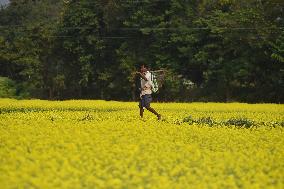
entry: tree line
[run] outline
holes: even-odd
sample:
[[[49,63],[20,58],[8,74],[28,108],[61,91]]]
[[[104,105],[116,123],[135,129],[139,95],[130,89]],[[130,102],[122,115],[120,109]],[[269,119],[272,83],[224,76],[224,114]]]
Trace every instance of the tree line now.
[[[70,99],[77,98],[86,99],[131,100],[137,99],[139,81],[133,74],[141,64],[147,64],[153,70],[164,69],[166,74],[163,85],[155,96],[158,101],[212,101],[269,102],[284,103],[283,81],[284,67],[284,4],[279,0],[93,0],[61,0],[11,0],[9,4],[0,9],[0,73],[3,89],[9,87],[16,90],[9,90],[12,96],[20,96],[24,98],[59,99]],[[9,91],[4,94],[9,95]]]

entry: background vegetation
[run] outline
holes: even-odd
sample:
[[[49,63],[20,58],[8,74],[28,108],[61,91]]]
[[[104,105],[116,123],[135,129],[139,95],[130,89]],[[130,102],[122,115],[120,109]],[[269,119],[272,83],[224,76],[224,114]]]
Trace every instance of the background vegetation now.
[[[165,82],[156,99],[163,101],[231,101],[284,103],[283,91],[284,35],[284,15],[283,2],[276,0],[94,0],[69,1],[47,0],[11,0],[10,4],[0,9],[0,76],[7,79],[0,79],[1,97],[28,97],[46,99],[92,98],[98,99],[133,100],[137,99],[137,81],[132,74],[142,62],[150,65],[151,69],[167,69],[167,75]]]

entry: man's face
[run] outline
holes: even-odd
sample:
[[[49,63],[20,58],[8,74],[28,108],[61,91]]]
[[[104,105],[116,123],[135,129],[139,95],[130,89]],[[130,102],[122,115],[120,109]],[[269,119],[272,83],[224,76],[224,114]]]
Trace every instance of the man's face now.
[[[140,72],[143,73],[147,72],[147,69],[143,64],[140,69]]]

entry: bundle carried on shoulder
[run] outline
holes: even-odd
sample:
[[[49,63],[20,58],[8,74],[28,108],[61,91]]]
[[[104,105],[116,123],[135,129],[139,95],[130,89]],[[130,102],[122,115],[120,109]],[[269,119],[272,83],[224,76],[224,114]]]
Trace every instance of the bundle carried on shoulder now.
[[[153,70],[155,71],[150,71],[151,75],[152,87],[152,91],[153,93],[157,93],[162,86],[164,82],[165,76],[165,70]]]

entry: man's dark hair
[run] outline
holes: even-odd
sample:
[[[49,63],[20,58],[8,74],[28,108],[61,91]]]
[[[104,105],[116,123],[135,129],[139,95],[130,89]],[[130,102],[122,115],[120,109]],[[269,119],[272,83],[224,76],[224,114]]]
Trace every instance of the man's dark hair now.
[[[144,66],[145,68],[149,69],[149,66],[146,64],[141,64],[140,67]]]

